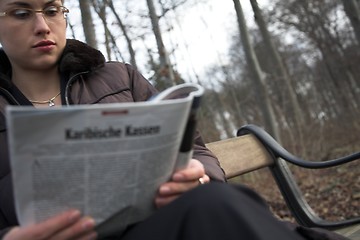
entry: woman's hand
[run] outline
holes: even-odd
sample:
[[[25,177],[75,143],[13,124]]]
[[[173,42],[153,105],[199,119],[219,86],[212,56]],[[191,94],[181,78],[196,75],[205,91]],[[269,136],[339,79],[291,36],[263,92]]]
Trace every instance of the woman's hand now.
[[[155,199],[155,203],[158,208],[166,205],[178,197],[182,194],[200,185],[202,180],[202,183],[206,183],[210,181],[210,178],[205,173],[204,167],[202,163],[195,159],[191,159],[187,167],[174,173],[170,181],[165,183],[160,186],[158,193]]]
[[[5,236],[3,240],[46,240],[56,240],[75,239],[80,240],[85,239],[89,240],[92,239],[96,239],[97,235],[94,229],[95,224],[94,220],[89,217],[82,217],[78,210],[71,210],[57,216],[49,219],[43,222],[32,226],[24,227],[15,227],[8,232]]]

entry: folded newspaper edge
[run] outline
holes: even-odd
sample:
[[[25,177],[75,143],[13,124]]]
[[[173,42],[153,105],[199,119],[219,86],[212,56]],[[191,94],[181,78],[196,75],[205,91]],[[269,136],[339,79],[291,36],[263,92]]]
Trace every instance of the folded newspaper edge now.
[[[147,102],[83,105],[37,109],[31,106],[10,106],[6,108],[10,162],[12,171],[16,211],[20,224],[25,226],[37,223],[68,209],[77,208],[85,214],[94,217],[100,237],[105,237],[121,231],[131,224],[142,220],[155,211],[153,199],[160,184],[167,181],[175,170],[184,167],[192,156],[193,139],[196,128],[196,115],[204,90],[200,85],[192,83],[184,83],[169,88],[155,96]]]

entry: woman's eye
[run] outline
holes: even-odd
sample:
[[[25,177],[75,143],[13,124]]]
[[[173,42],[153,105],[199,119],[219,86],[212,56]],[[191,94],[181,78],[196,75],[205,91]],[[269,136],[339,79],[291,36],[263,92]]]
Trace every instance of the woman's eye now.
[[[10,11],[10,15],[15,18],[18,19],[25,20],[29,18],[30,18],[33,13],[31,10],[27,9],[14,9]]]
[[[59,13],[59,9],[57,7],[53,6],[51,7],[47,7],[49,8],[44,9],[44,13],[45,15],[50,17],[55,16]]]

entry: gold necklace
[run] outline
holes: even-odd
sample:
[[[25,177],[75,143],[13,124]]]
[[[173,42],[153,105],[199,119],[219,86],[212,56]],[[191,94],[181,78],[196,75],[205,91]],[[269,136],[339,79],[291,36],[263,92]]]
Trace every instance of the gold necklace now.
[[[31,103],[36,104],[48,104],[50,108],[51,107],[55,106],[55,104],[54,100],[59,96],[61,92],[60,92],[53,97],[48,100],[40,101],[33,100],[29,100]]]

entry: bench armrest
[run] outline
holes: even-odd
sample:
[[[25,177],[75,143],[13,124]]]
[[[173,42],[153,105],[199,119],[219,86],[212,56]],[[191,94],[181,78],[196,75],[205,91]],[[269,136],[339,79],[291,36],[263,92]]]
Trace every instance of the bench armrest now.
[[[313,162],[304,160],[291,154],[281,146],[266,132],[261,128],[255,125],[246,125],[238,130],[238,136],[250,134],[256,137],[266,149],[273,159],[273,163],[269,167],[284,198],[290,210],[299,224],[308,227],[317,227],[329,229],[337,229],[360,223],[360,216],[352,219],[340,221],[328,221],[321,218],[316,214],[306,201],[297,184],[286,162],[289,162],[298,166],[311,169],[325,168],[332,167],[360,159],[360,152],[341,158],[320,162]]]

